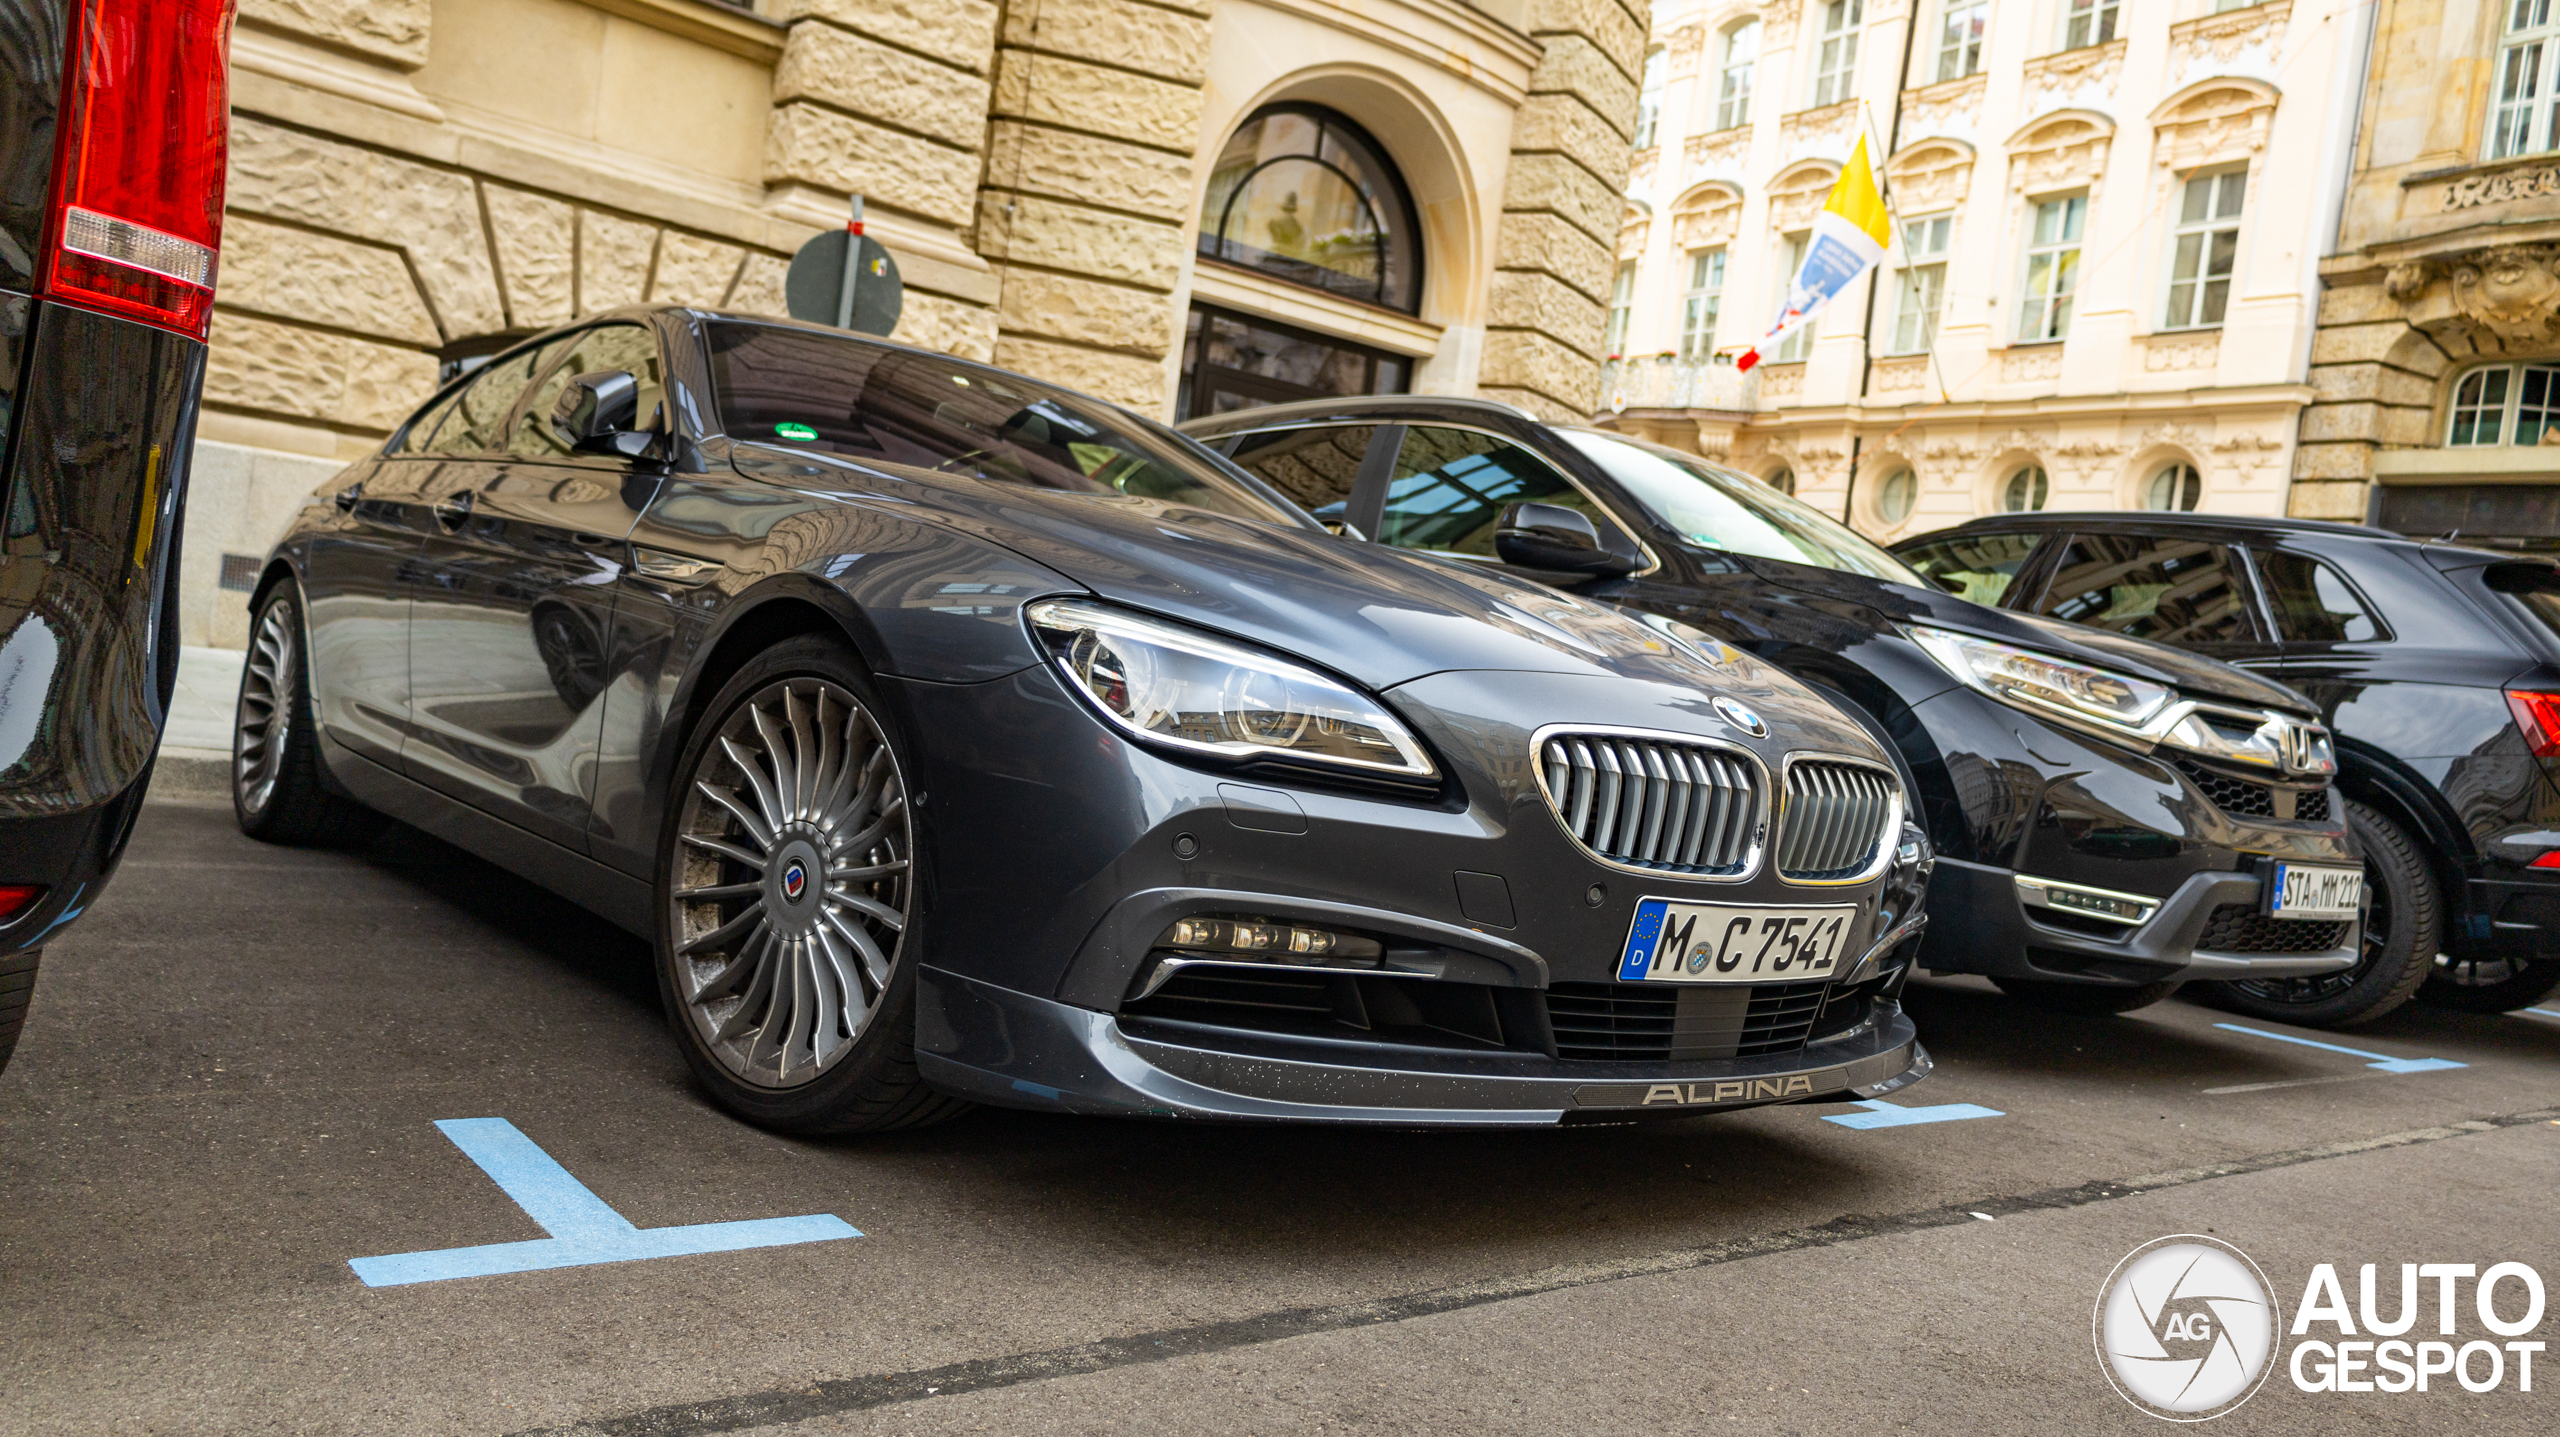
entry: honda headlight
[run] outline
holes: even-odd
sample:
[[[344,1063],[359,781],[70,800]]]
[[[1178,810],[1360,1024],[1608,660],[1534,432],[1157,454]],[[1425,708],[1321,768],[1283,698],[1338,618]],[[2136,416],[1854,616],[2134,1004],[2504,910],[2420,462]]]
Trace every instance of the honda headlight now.
[[[2022,708],[2095,727],[2147,745],[2161,736],[2147,727],[2171,705],[2175,693],[2166,686],[2014,646],[1937,629],[1914,627],[1910,631],[1915,640],[1956,678],[1993,697]]]
[[[1436,779],[1436,768],[1415,737],[1375,700],[1297,662],[1168,622],[1085,601],[1051,599],[1028,606],[1032,629],[1061,669],[1110,722],[1145,741],[1226,759],[1277,758],[1415,780]]]

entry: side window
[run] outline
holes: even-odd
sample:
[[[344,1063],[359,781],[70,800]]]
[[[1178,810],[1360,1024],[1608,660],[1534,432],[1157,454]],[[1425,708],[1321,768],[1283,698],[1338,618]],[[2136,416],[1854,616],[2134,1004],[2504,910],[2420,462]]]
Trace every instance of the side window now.
[[[1900,549],[1898,556],[1937,586],[1966,600],[1994,607],[2001,605],[2017,575],[2039,543],[2039,534],[1968,534]]]
[[[2279,636],[2286,641],[2317,642],[2367,642],[2387,637],[2378,622],[2353,589],[2332,568],[2302,554],[2261,549],[2252,552]]]
[[[1393,466],[1379,538],[1389,545],[1492,559],[1498,518],[1504,506],[1523,502],[1559,503],[1585,511],[1604,527],[1611,523],[1551,465],[1508,441],[1472,431],[1416,426],[1407,431]]]
[[[2079,535],[2072,537],[2038,607],[2044,614],[2128,635],[2182,646],[2249,641],[2256,637],[2229,549],[2211,543],[2124,535]]]
[[[387,451],[392,454],[414,454],[427,452],[445,419],[457,408],[469,387],[463,385],[430,405],[407,427],[398,446]]]
[[[1236,440],[1230,455],[1234,462],[1275,488],[1322,521],[1343,522],[1358,471],[1377,426],[1353,425],[1269,430],[1245,434]]]
[[[414,452],[451,456],[476,455],[494,452],[502,448],[504,421],[537,370],[538,361],[551,350],[529,348],[493,359],[460,393],[458,401],[432,438]]]
[[[532,460],[568,457],[569,447],[550,426],[551,410],[571,380],[581,374],[613,370],[628,371],[639,380],[638,412],[642,429],[653,427],[663,394],[660,362],[654,337],[640,325],[617,324],[603,326],[569,337],[566,357],[533,388],[515,421],[506,446],[511,455]],[[544,353],[555,352],[557,342]]]

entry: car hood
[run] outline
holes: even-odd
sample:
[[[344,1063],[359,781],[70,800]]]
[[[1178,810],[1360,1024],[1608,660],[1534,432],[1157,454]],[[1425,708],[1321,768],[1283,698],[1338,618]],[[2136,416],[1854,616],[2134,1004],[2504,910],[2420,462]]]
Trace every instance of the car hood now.
[[[2191,695],[2315,716],[2318,709],[2298,692],[2226,663],[2163,644],[2045,617],[1990,607],[1933,590],[1838,571],[1746,556],[1737,556],[1765,579],[1802,593],[1864,605],[1897,623],[1933,626],[2052,653],[2175,687]]]
[[[1794,690],[1798,686],[1769,666],[1698,635],[1699,648],[1610,609],[1508,576],[1296,528],[1137,498],[1066,493],[914,471],[865,466],[741,445],[732,450],[732,464],[749,477],[864,503],[889,503],[911,517],[936,519],[1064,575],[1101,598],[1293,654],[1379,691],[1445,670],[1499,670],[1617,676],[1714,688],[1751,702],[1746,690]]]

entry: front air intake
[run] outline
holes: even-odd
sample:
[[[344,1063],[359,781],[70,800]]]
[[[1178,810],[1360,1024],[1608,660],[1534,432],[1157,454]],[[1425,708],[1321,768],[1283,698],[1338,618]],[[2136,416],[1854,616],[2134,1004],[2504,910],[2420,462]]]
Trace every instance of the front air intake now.
[[[1546,735],[1539,746],[1539,775],[1545,797],[1567,831],[1588,851],[1611,862],[1668,872],[1740,877],[1752,867],[1763,824],[1764,801],[1760,766],[1744,754],[1706,744],[1651,737],[1583,731]]]
[[[1838,882],[1860,880],[1871,873],[1894,835],[1900,816],[1898,785],[1884,772],[1861,765],[1817,760],[1796,762],[1787,769],[1785,801],[1779,822],[1778,865],[1782,877],[1795,882]]]

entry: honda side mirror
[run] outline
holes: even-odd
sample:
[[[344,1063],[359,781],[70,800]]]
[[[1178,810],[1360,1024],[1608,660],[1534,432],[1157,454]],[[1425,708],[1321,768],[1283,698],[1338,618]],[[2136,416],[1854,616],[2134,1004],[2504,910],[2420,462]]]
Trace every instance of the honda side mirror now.
[[[656,434],[639,430],[639,381],[629,372],[616,370],[582,374],[571,379],[558,398],[549,419],[553,428],[573,453],[630,459],[642,458],[655,446]]]
[[[1506,506],[1499,518],[1495,542],[1496,555],[1505,563],[1525,568],[1595,576],[1614,576],[1633,572],[1640,564],[1603,547],[1596,528],[1588,515],[1569,506],[1530,502]]]

